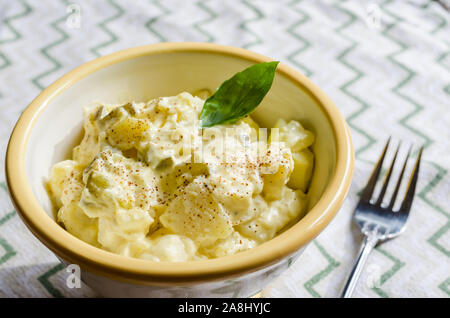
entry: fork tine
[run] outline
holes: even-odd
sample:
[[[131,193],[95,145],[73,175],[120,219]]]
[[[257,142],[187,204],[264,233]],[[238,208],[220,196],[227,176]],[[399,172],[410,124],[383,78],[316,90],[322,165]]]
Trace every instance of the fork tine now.
[[[386,172],[383,185],[380,193],[375,205],[380,206],[382,202],[388,186],[393,169],[397,158],[398,153],[400,148],[401,142],[399,142],[397,149],[393,158],[392,162],[390,166]]]
[[[411,151],[412,147],[409,148],[409,149],[406,157],[401,171],[393,194],[390,202],[387,209],[391,211],[393,207],[402,182],[403,177],[407,164]]]
[[[409,181],[408,188],[403,201],[399,210],[399,212],[406,213],[410,211],[415,192],[419,171],[421,158],[423,150],[423,146],[422,146],[419,151],[413,171]]]
[[[391,137],[390,136],[378,161],[373,170],[368,182],[367,183],[360,198],[360,202],[369,203],[371,198],[378,178],[380,173],[385,156],[391,139]]]

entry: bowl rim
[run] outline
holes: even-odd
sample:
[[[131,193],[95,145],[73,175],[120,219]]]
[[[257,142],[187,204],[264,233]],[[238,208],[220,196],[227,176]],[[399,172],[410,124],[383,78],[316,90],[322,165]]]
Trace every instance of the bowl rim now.
[[[26,178],[25,157],[28,140],[35,122],[53,98],[70,87],[76,82],[94,72],[111,65],[147,55],[188,52],[229,55],[257,63],[273,60],[268,57],[240,48],[208,43],[186,42],[167,42],[130,48],[95,59],[78,67],[61,77],[45,89],[32,101],[19,118],[13,130],[7,147],[5,168],[7,184],[12,201],[24,223],[37,238],[60,258],[96,274],[124,282],[148,285],[175,285],[196,283],[234,277],[269,266],[294,253],[303,247],[322,231],[330,222],[341,206],[350,188],[353,172],[354,158],[353,147],[349,129],[338,109],[325,93],[314,84],[305,76],[283,63],[279,63],[277,70],[313,98],[326,116],[333,131],[336,148],[336,156],[335,171],[321,197],[315,205],[301,220],[285,231],[274,238],[252,249],[233,255],[213,259],[183,262],[154,262],[118,255],[90,245],[72,235],[55,222],[44,210],[36,199]]]

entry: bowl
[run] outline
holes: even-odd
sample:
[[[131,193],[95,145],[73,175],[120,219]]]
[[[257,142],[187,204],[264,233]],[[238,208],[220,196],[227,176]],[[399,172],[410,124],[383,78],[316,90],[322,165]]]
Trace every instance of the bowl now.
[[[52,165],[69,157],[72,148],[79,142],[82,131],[82,107],[98,102],[123,103],[131,100],[144,101],[157,97],[175,95],[183,91],[193,92],[199,89],[207,88],[213,91],[227,78],[253,64],[272,60],[267,57],[240,48],[203,43],[185,43],[156,44],[128,49],[96,59],[77,68],[57,80],[32,101],[20,117],[11,135],[6,156],[6,176],[11,198],[22,220],[33,234],[65,264],[75,264],[80,267],[82,281],[104,296],[157,297],[246,297],[256,294],[291,264],[300,254],[308,243],[328,225],[343,203],[351,183],[354,157],[350,133],[343,117],[330,99],[306,77],[283,63],[279,64],[273,85],[263,102],[252,115],[263,127],[272,127],[278,118],[296,119],[316,134],[316,140],[313,149],[315,156],[315,167],[308,195],[309,199],[308,213],[298,222],[271,240],[257,247],[241,253],[216,259],[185,262],[154,262],[117,255],[90,245],[76,238],[55,222],[53,210],[45,187]]]

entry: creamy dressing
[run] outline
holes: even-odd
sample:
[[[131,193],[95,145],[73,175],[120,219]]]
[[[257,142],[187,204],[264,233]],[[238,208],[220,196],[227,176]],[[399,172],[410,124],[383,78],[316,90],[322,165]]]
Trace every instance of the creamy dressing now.
[[[268,144],[256,123],[248,117],[233,124],[221,125],[201,129],[198,120],[204,100],[184,92],[176,96],[158,98],[145,103],[134,102],[123,105],[101,105],[85,110],[84,137],[80,145],[74,148],[72,158],[53,165],[48,187],[57,210],[58,221],[73,235],[97,247],[126,256],[157,261],[182,261],[214,258],[234,254],[254,247],[274,237],[281,230],[305,214],[306,192],[313,166],[313,154],[308,148],[314,141],[314,136],[295,121],[287,123],[281,119],[277,124],[277,140],[271,135]]]

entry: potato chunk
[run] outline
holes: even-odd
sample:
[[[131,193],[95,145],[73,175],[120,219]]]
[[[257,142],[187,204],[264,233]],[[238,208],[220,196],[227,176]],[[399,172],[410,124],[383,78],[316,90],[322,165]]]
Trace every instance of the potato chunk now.
[[[264,185],[263,192],[265,198],[270,201],[278,199],[282,196],[282,191],[288,181],[293,170],[293,162],[289,148],[284,148],[279,151],[279,153],[270,152],[265,161],[265,163],[268,165],[264,168],[268,168],[265,175],[263,174]],[[277,169],[274,171],[269,171],[274,168]]]
[[[212,244],[219,239],[227,238],[233,231],[231,219],[222,206],[215,201],[211,191],[207,189],[211,186],[203,176],[200,176],[187,186],[180,191],[181,192],[169,205],[166,211],[160,216],[160,220],[163,225],[175,233],[184,235],[192,239],[201,246],[206,246]]]
[[[255,198],[258,208],[258,213],[256,217],[249,221],[241,224],[235,227],[242,235],[261,243],[273,238],[276,234],[291,222],[295,221],[303,214],[306,203],[306,195],[300,190],[293,190],[283,186],[282,194],[279,200],[272,201],[268,203],[264,201],[264,199],[257,197]]]
[[[131,148],[136,146],[143,138],[144,132],[148,130],[150,126],[146,120],[129,117],[125,117],[111,126],[107,131],[108,139],[111,145],[115,146],[122,150]]]
[[[83,186],[82,183],[82,167],[72,160],[65,160],[56,164],[52,167],[51,174],[48,185],[49,185],[49,189],[52,195],[52,199],[56,202],[57,209],[63,205],[71,203],[70,202],[79,200]]]
[[[285,142],[292,152],[298,152],[310,146],[314,143],[314,134],[311,132],[303,128],[301,124],[298,121],[292,120],[288,123],[282,119],[279,119],[276,124],[274,128],[279,128],[279,141]]]
[[[71,203],[64,206],[58,211],[58,221],[64,224],[67,231],[78,238],[86,242],[95,246],[100,246],[97,239],[98,231],[98,220],[95,218],[89,218],[79,207],[76,203]]]
[[[294,169],[290,178],[287,184],[289,188],[295,189],[299,189],[306,192],[312,175],[314,162],[314,156],[312,152],[308,149],[304,149],[303,151],[299,152],[295,152],[292,154],[294,162]]]
[[[243,236],[238,232],[234,231],[231,235],[224,239],[219,240],[212,246],[204,250],[205,253],[211,257],[221,257],[238,253],[249,249],[257,246],[259,244],[254,240],[250,239]]]

